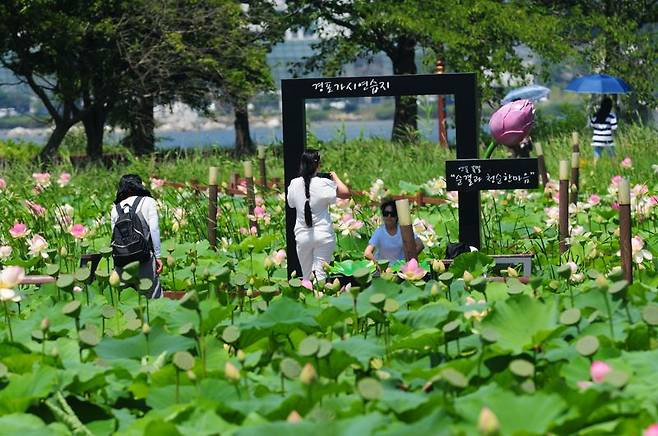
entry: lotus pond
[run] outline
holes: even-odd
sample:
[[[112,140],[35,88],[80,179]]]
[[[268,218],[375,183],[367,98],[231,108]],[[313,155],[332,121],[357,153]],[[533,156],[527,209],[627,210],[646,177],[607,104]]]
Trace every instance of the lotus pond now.
[[[0,327],[0,426],[6,434],[321,434],[642,434],[655,434],[658,417],[658,232],[658,177],[632,181],[634,283],[624,282],[619,266],[617,191],[620,174],[634,174],[618,157],[614,177],[584,176],[579,202],[570,209],[570,250],[561,256],[558,249],[556,184],[534,191],[487,192],[482,195],[483,251],[463,254],[447,267],[441,262],[448,242],[457,240],[456,199],[440,177],[391,183],[371,179],[360,194],[332,209],[339,244],[328,282],[310,283],[286,276],[283,195],[280,189],[257,191],[257,207],[249,218],[244,196],[219,195],[218,251],[211,250],[207,241],[207,194],[188,186],[173,189],[165,181],[185,182],[187,171],[164,173],[144,167],[159,207],[165,269],[161,277],[164,289],[185,292],[182,299],[145,300],[138,291],[147,285],[127,274],[129,289],[118,288],[111,273],[109,212],[120,170],[7,171],[0,183],[0,296],[3,314]],[[446,200],[442,204],[413,208],[414,227],[425,246],[418,263],[391,265],[379,276],[361,254],[379,220],[377,202],[387,193],[418,192]],[[498,270],[488,254],[534,253],[532,277],[525,283],[513,267]],[[24,274],[56,276],[56,282],[40,286],[16,284]],[[103,257],[94,275],[79,263],[84,253],[98,253]],[[258,222],[258,235],[247,227],[250,217]],[[195,171],[206,172],[208,161],[199,160]],[[649,175],[651,162],[636,162]],[[490,276],[503,276],[507,281],[489,281]]]

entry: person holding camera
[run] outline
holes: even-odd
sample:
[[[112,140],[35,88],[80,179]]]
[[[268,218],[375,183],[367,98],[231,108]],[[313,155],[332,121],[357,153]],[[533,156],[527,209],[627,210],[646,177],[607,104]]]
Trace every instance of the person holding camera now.
[[[302,270],[303,278],[309,280],[313,274],[316,280],[323,280],[326,276],[323,265],[330,262],[336,245],[336,238],[328,206],[335,203],[337,198],[348,198],[350,194],[349,188],[338,178],[335,172],[325,173],[318,173],[320,162],[320,153],[316,150],[307,149],[301,156],[299,176],[292,180],[288,188],[287,199],[289,207],[296,209],[296,221],[294,229],[297,253]]]

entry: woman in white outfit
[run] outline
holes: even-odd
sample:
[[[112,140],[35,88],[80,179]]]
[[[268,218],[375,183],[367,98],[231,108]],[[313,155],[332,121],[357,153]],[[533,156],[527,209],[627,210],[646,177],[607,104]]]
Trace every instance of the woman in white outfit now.
[[[118,217],[117,206],[126,211],[137,201],[139,202],[136,206],[136,213],[141,216],[148,226],[149,229],[152,252],[150,259],[140,262],[139,272],[140,278],[149,278],[152,282],[152,286],[148,296],[151,298],[160,298],[163,294],[159,279],[159,275],[163,268],[163,264],[160,258],[161,255],[159,221],[157,207],[156,203],[148,190],[144,188],[141,178],[138,175],[130,174],[122,176],[120,180],[114,204],[111,211],[111,224],[113,232]],[[116,269],[121,277],[122,268],[117,266]]]
[[[300,171],[300,176],[292,180],[288,188],[287,199],[288,205],[296,210],[296,221],[294,230],[298,257],[302,270],[303,278],[321,280],[327,276],[322,265],[331,261],[336,244],[336,239],[328,207],[336,202],[337,197],[344,198],[349,198],[349,189],[334,172],[326,173],[317,173],[320,162],[319,151],[307,149],[301,156]]]

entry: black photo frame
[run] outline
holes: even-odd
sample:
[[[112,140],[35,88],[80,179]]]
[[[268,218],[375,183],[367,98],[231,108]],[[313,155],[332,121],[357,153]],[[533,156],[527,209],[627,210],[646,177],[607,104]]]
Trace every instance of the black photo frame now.
[[[448,73],[450,74],[403,75],[360,77],[310,78],[281,80],[284,171],[286,193],[291,180],[298,177],[300,159],[306,145],[306,125],[305,102],[308,99],[420,95],[454,95],[455,103],[456,151],[457,159],[478,159],[478,141],[480,132],[476,77],[476,73]],[[459,192],[459,241],[478,248],[480,248],[480,191]],[[296,217],[295,211],[286,204],[286,232],[288,276],[296,271],[298,276],[302,275],[301,269],[297,255],[294,229]],[[437,162],[438,169],[444,162]]]

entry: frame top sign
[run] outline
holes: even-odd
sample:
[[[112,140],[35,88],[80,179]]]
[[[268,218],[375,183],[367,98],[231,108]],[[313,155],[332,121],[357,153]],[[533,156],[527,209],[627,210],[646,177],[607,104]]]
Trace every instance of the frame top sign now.
[[[286,192],[292,179],[298,176],[300,160],[306,144],[306,125],[305,100],[310,99],[388,96],[425,95],[453,95],[455,103],[455,118],[457,159],[478,159],[479,115],[475,73],[451,73],[447,74],[321,78],[286,79],[282,81],[282,109],[284,156],[284,171]],[[460,241],[479,248],[480,244],[480,191],[459,192],[459,227]],[[289,276],[295,270],[301,277],[301,269],[297,255],[294,228],[296,216],[295,211],[286,205],[286,231],[288,270]],[[437,170],[444,162],[436,162]]]

